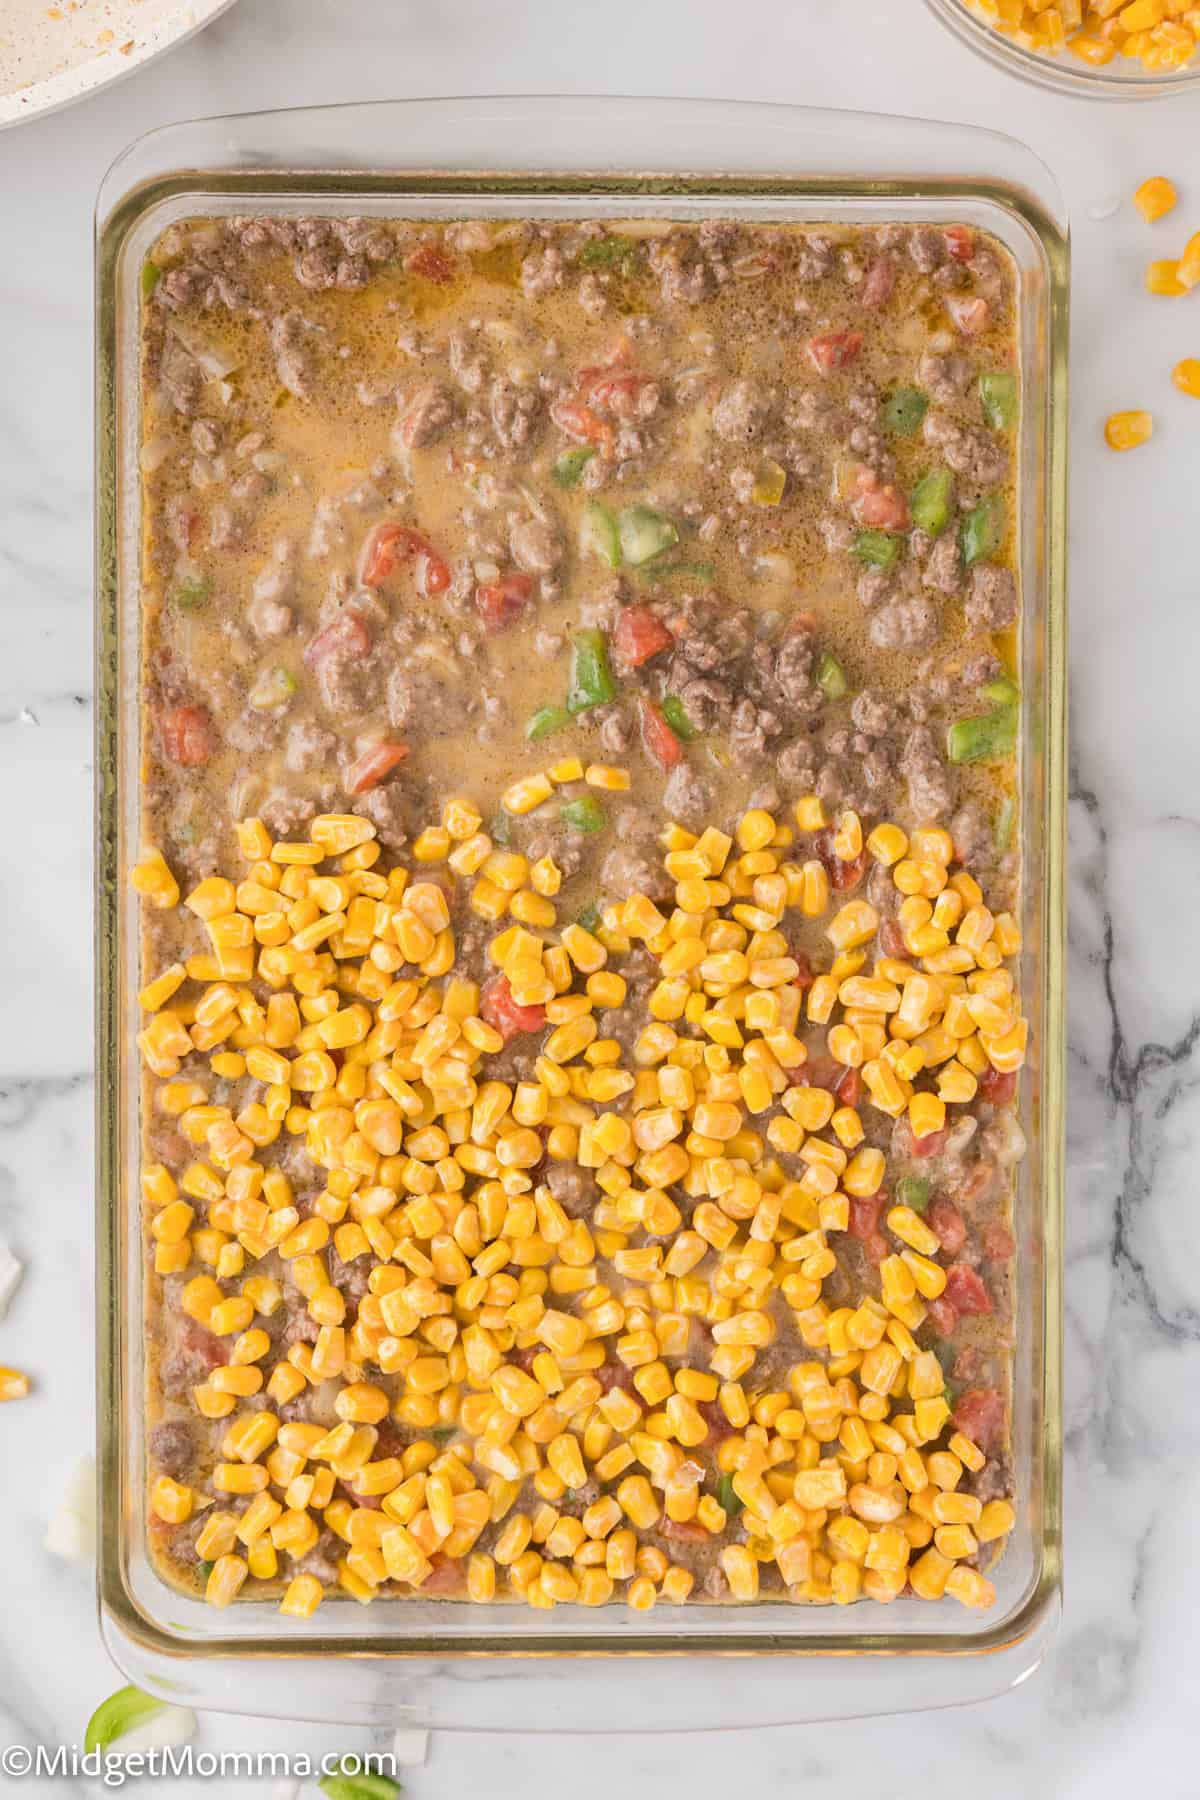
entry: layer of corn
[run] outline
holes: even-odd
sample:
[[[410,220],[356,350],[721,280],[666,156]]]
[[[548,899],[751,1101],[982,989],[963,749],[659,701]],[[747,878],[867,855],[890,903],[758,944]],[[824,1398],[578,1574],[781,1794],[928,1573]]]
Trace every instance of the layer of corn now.
[[[1090,67],[1102,67],[1118,59],[1136,60],[1149,72],[1171,73],[1190,64],[1200,38],[1200,7],[1192,0],[1054,0],[1048,5],[1035,0],[963,0],[968,9],[1022,48],[1051,56],[1068,52]]]
[[[381,871],[374,826],[353,814],[317,817],[306,842],[275,842],[258,819],[237,827],[244,867],[205,879],[182,900],[209,946],[148,979],[139,1044],[161,1109],[195,1151],[186,1169],[143,1168],[146,1230],[158,1275],[182,1277],[183,1311],[220,1340],[225,1357],[191,1393],[198,1414],[224,1425],[216,1467],[193,1485],[158,1476],[149,1505],[166,1525],[203,1517],[196,1543],[212,1605],[229,1604],[247,1580],[286,1583],[282,1611],[308,1617],[324,1597],[323,1582],[297,1567],[327,1527],[340,1540],[339,1587],[365,1603],[387,1582],[422,1588],[441,1564],[458,1561],[473,1601],[520,1595],[531,1605],[684,1602],[694,1575],[643,1533],[711,1542],[731,1597],[754,1600],[764,1565],[774,1565],[791,1599],[822,1603],[948,1595],[977,1608],[995,1599],[976,1558],[1012,1527],[1013,1507],[960,1490],[985,1453],[954,1427],[938,1357],[915,1338],[947,1280],[933,1232],[910,1208],[892,1206],[879,1295],[835,1305],[822,1294],[855,1198],[878,1195],[887,1175],[884,1152],[864,1146],[863,1112],[907,1119],[915,1138],[941,1131],[975,1096],[980,1076],[1022,1066],[1027,1032],[1011,967],[1021,936],[1011,914],[992,914],[945,831],[837,821],[839,860],[873,859],[890,871],[904,956],[880,950],[876,907],[844,891],[797,837],[827,824],[813,796],[796,804],[797,829],[755,809],[734,834],[668,825],[661,841],[675,906],[636,894],[586,926],[557,920],[558,868],[493,844],[474,805],[457,799],[414,841],[411,866]],[[627,1004],[627,982],[613,965],[641,946],[659,965],[630,1047],[602,1030],[600,1014]],[[862,1088],[857,1106],[806,1080],[801,1026],[823,1028],[828,1053]],[[547,1158],[586,1169],[601,1197],[586,1219],[569,1215],[539,1174]],[[483,986],[455,971],[457,903],[494,927]],[[325,1184],[303,1217],[286,1173],[259,1153],[290,1137],[303,1145]],[[790,913],[823,930],[829,966],[805,988],[782,926]],[[266,1323],[286,1302],[278,1264],[305,1298],[314,1340],[281,1350]],[[755,1362],[785,1316],[802,1347],[784,1380],[757,1392]],[[181,891],[160,852],[148,851],[131,877],[147,905],[177,907]],[[280,1411],[313,1384],[335,1384],[335,1426],[283,1420]],[[343,1264],[367,1259],[367,1289],[352,1319],[329,1270],[331,1247]],[[525,1078],[491,1078],[488,1069],[515,1029],[532,1034]],[[704,1487],[703,1445],[727,1482],[727,1506]],[[587,1487],[599,1496],[575,1514],[560,1504]],[[397,1449],[380,1436],[390,1419],[411,1438]]]

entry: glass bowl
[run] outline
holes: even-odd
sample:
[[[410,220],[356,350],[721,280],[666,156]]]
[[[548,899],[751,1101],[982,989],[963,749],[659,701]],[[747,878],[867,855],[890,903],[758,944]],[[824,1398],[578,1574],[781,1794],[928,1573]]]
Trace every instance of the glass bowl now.
[[[1066,52],[1054,55],[1022,48],[967,8],[963,0],[925,0],[929,9],[958,39],[994,66],[1042,87],[1073,97],[1126,100],[1150,99],[1183,93],[1200,87],[1200,48],[1192,65],[1175,71],[1149,72],[1137,60],[1117,57],[1102,67],[1091,67]]]

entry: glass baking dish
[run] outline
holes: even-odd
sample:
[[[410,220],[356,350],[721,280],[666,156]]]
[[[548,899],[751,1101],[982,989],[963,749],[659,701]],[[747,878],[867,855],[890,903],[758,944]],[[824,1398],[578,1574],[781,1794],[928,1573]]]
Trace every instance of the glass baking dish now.
[[[1057,1615],[1060,1574],[1060,1399],[1064,877],[1067,240],[1061,202],[1047,169],[1012,139],[963,127],[788,107],[658,100],[514,98],[399,102],[204,121],[159,131],[133,145],[106,176],[98,202],[98,427],[97,798],[99,1394],[101,1493],[99,1584],[104,1634],[117,1661],[140,1685],[195,1705],[297,1716],[498,1729],[704,1727],[862,1714],[983,1698],[1036,1668]],[[139,849],[138,270],[148,247],[170,222],[186,215],[316,212],[415,218],[622,217],[967,222],[1000,238],[1018,266],[1022,397],[1021,509],[1025,990],[1035,1048],[1025,1075],[1023,1115],[1030,1146],[1015,1199],[1017,1328],[1013,1420],[1018,1522],[995,1576],[998,1603],[988,1614],[967,1613],[952,1602],[813,1608],[774,1602],[747,1607],[691,1605],[638,1615],[560,1606],[551,1616],[508,1603],[485,1607],[416,1599],[364,1609],[332,1601],[311,1620],[282,1623],[274,1606],[248,1602],[219,1613],[163,1584],[145,1552],[142,1490],[143,1274],[138,1212],[137,917],[124,874]],[[756,1655],[754,1682],[730,1683],[718,1657]],[[655,1681],[639,1682],[628,1657],[656,1657]],[[689,1659],[673,1680],[666,1657]]]

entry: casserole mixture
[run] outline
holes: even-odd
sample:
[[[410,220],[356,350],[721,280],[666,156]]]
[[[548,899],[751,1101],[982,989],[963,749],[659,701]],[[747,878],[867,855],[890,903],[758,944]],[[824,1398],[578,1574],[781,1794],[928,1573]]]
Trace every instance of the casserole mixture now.
[[[1017,426],[1014,276],[1004,251],[966,227],[459,223],[234,218],[173,226],[143,269],[144,851],[131,879],[142,897],[145,1222],[150,1253],[147,1527],[159,1572],[217,1604],[272,1593],[304,1617],[329,1593],[565,1603],[941,1598],[988,1606],[990,1566],[1013,1523],[1009,1431],[1011,1172],[1024,1147],[1013,1104],[1027,1039],[1018,990],[1012,476]]]

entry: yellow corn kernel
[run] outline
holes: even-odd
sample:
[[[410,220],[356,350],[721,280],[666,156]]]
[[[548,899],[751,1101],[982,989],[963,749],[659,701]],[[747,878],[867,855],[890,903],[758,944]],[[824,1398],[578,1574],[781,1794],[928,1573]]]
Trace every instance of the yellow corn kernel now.
[[[902,829],[893,823],[881,823],[872,830],[867,839],[867,848],[872,857],[886,867],[891,866],[907,855],[909,844],[908,837]]]
[[[605,791],[628,791],[631,785],[631,778],[628,770],[604,764],[589,764],[585,770],[584,779],[587,784]]]
[[[291,1580],[280,1604],[280,1612],[290,1617],[307,1618],[313,1615],[324,1597],[324,1589],[319,1579],[314,1575],[302,1572]]]
[[[995,1603],[995,1589],[992,1583],[973,1569],[958,1566],[952,1568],[945,1581],[944,1592],[959,1600],[963,1605],[983,1609]]]
[[[805,917],[820,918],[828,908],[830,891],[829,876],[820,860],[810,860],[803,864],[800,871],[800,909]]]
[[[823,829],[828,822],[824,807],[818,796],[810,794],[797,800],[794,806],[794,815],[799,828],[804,831],[813,832]]]
[[[1178,195],[1174,184],[1166,177],[1157,176],[1145,179],[1134,192],[1134,202],[1139,211],[1148,222],[1154,222],[1171,211],[1177,203]]]
[[[826,935],[838,950],[853,949],[868,942],[878,928],[879,916],[875,908],[866,900],[852,900],[844,905],[826,927]]]
[[[734,1599],[741,1601],[750,1601],[756,1599],[759,1591],[759,1575],[757,1559],[746,1545],[727,1545],[720,1553],[721,1566]]]
[[[246,1561],[232,1554],[226,1554],[216,1558],[206,1585],[205,1598],[208,1604],[217,1608],[222,1608],[230,1604],[236,1597],[248,1575],[249,1571]]]
[[[1172,371],[1172,381],[1177,389],[1192,397],[1200,398],[1200,359],[1186,357],[1176,364]]]
[[[914,1138],[922,1138],[941,1130],[945,1124],[945,1102],[934,1094],[923,1091],[912,1095],[907,1106],[910,1126]]]
[[[861,822],[857,813],[848,809],[841,817],[838,823],[833,840],[834,853],[841,861],[853,861],[860,855],[863,847],[863,836]]]
[[[539,773],[522,779],[512,784],[503,794],[502,803],[507,811],[516,815],[528,814],[553,794],[553,783],[547,775]]]

